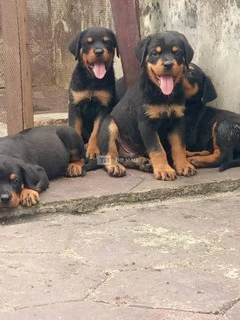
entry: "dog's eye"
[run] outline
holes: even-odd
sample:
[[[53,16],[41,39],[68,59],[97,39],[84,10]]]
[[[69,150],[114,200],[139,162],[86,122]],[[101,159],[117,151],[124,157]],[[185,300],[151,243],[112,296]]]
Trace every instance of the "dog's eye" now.
[[[152,56],[157,57],[158,57],[160,53],[155,50],[155,51],[152,52]]]
[[[106,38],[102,40],[104,41],[103,42],[106,44],[111,44],[112,41],[110,39]]]
[[[182,51],[178,50],[175,52],[174,51],[175,56],[180,57],[182,56]]]
[[[18,177],[16,177],[12,180],[10,181],[14,184],[16,184],[20,183],[20,181]]]
[[[189,68],[188,72],[190,75],[194,75],[194,70],[190,69]]]

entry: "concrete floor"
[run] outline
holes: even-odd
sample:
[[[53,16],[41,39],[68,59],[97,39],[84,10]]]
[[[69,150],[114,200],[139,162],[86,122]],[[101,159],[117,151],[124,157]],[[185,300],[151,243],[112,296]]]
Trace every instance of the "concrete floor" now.
[[[32,215],[41,214],[47,212],[65,212],[66,210],[71,213],[84,213],[91,212],[102,207],[117,205],[125,203],[141,203],[156,200],[163,200],[182,197],[190,197],[198,195],[203,195],[222,192],[230,192],[240,187],[240,168],[234,168],[221,173],[215,168],[213,169],[199,169],[196,175],[191,177],[179,177],[174,181],[161,181],[154,179],[153,174],[145,173],[135,170],[127,170],[127,176],[120,178],[114,178],[109,176],[103,169],[87,172],[86,177],[70,178],[62,178],[51,181],[49,189],[40,194],[40,203],[30,208],[19,207],[12,210],[0,210],[0,219],[9,218],[22,215]]]
[[[1,210],[0,215],[1,226],[0,239],[1,243],[0,258],[0,320],[46,320],[50,319],[77,320],[108,320],[113,318],[117,320],[133,319],[160,320],[239,320],[240,308],[240,222],[239,218],[240,196],[240,167],[220,173],[217,169],[199,169],[197,175],[189,178],[179,176],[176,181],[166,182],[154,180],[153,175],[129,169],[125,178],[110,178],[103,169],[90,172],[83,178],[61,178],[51,182],[49,189],[42,193],[40,203],[32,208],[19,207],[12,210]]]
[[[55,319],[72,320],[107,320],[111,319],[122,320],[239,320],[240,308],[240,243],[239,239],[240,223],[239,217],[240,189],[235,191],[208,195],[149,202],[131,205],[123,205],[112,208],[103,208],[88,214],[70,215],[67,209],[61,213],[50,213],[18,219],[2,225],[0,236],[1,243],[0,258],[0,320],[51,320]]]

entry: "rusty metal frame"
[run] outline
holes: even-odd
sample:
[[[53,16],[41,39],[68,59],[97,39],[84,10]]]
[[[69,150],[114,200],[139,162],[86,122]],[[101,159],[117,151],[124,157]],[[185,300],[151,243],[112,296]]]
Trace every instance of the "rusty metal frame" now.
[[[125,81],[127,87],[132,86],[140,70],[139,64],[135,56],[135,48],[140,39],[140,34],[139,11],[139,0],[110,0],[111,4],[114,23],[118,42],[122,65]]]

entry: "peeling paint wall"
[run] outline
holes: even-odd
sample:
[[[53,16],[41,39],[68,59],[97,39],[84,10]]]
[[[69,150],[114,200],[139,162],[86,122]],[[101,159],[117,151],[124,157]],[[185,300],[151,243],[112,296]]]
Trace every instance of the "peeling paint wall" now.
[[[175,30],[183,32],[195,50],[193,61],[205,70],[206,73],[210,75],[218,93],[218,97],[216,101],[213,105],[240,113],[240,85],[239,81],[240,75],[240,66],[238,62],[240,55],[240,0],[200,0],[196,1],[190,0],[165,0],[140,1],[142,14],[141,21],[141,31],[142,35],[157,32],[164,30]]]

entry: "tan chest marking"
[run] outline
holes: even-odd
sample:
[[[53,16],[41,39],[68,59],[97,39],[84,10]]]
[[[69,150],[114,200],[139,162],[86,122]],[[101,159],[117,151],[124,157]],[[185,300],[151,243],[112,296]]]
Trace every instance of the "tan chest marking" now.
[[[145,108],[145,114],[151,119],[158,119],[164,117],[172,117],[170,116],[180,117],[184,116],[184,112],[185,106],[179,105],[169,105],[171,106],[165,105],[146,105]]]
[[[109,92],[102,90],[97,90],[93,92],[93,97],[97,98],[100,102],[102,105],[107,106],[108,106],[110,101],[111,101],[112,96]]]
[[[97,90],[93,91],[87,90],[83,90],[85,91],[72,91],[73,100],[74,104],[77,104],[84,100],[89,100],[89,101],[93,98],[97,98],[102,105],[107,106],[108,106],[110,101],[111,101],[112,95],[108,92],[104,90]]]

